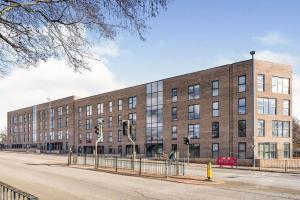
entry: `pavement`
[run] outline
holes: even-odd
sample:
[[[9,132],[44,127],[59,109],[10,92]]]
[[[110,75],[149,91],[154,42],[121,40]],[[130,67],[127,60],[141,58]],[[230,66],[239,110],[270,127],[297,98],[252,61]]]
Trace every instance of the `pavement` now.
[[[4,182],[17,188],[34,195],[41,199],[52,200],[61,199],[65,200],[92,199],[175,199],[199,199],[203,200],[220,199],[242,199],[246,200],[251,199],[300,199],[300,175],[264,172],[256,172],[239,170],[223,169],[214,169],[213,175],[217,179],[224,180],[223,184],[210,185],[206,184],[199,185],[179,183],[133,176],[127,176],[96,171],[73,168],[65,166],[67,159],[65,156],[18,153],[0,151],[0,181]],[[204,177],[206,168],[200,165],[192,165],[187,167],[186,171],[188,176],[195,176]]]

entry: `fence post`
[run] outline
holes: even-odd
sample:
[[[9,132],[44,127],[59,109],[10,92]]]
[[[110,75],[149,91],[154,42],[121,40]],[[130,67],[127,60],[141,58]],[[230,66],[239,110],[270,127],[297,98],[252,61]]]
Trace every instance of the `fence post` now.
[[[168,164],[166,159],[165,161],[165,175],[167,179],[168,177]]]
[[[178,177],[179,173],[179,169],[178,160],[176,158],[176,174]]]
[[[139,175],[142,175],[142,158],[140,158],[139,167]]]
[[[115,169],[117,173],[118,170],[118,157],[116,155],[115,162]]]
[[[287,172],[287,160],[285,160],[285,172]]]
[[[86,164],[87,159],[86,161],[87,157],[86,159],[87,156],[85,152],[84,159],[84,165],[86,165]]]
[[[183,160],[183,167],[182,165],[183,169],[183,176],[185,176],[185,162],[184,161],[186,160]]]

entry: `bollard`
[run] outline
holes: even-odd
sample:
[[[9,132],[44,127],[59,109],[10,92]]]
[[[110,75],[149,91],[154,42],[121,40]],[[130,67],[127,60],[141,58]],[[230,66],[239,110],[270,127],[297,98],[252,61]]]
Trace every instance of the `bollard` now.
[[[210,161],[207,165],[207,180],[212,181],[212,168],[211,163]]]

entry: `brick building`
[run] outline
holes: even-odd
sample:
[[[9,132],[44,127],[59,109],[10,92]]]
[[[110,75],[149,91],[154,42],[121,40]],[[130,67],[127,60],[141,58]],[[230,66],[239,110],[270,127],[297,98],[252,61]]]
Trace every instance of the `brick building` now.
[[[129,119],[136,127],[135,137],[137,153],[152,156],[157,154],[168,153],[172,150],[178,151],[180,157],[187,157],[187,145],[183,144],[183,136],[191,135],[190,156],[196,158],[211,158],[221,156],[234,156],[247,159],[260,158],[289,158],[292,146],[292,71],[290,66],[252,59],[205,70],[169,78],[149,83],[84,98],[69,97],[6,113],[10,148],[24,148],[28,147],[56,151],[67,151],[71,146],[75,152],[93,153],[96,136],[94,132],[94,127],[101,118],[104,120],[104,140],[98,148],[101,153],[126,155],[132,153],[132,144],[122,135],[120,121]]]

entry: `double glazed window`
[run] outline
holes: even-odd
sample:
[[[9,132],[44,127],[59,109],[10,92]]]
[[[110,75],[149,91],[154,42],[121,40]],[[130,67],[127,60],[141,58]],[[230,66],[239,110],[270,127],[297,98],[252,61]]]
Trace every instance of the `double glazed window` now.
[[[109,105],[109,113],[111,113],[113,108],[112,109],[113,104],[110,100]]]
[[[238,88],[239,86],[238,91],[241,92],[245,92],[246,90],[246,75],[241,75],[243,76],[239,76],[238,79]]]
[[[91,143],[92,141],[92,133],[86,133],[86,143]]]
[[[136,113],[129,113],[128,116],[128,118],[130,122],[132,125],[136,125]]]
[[[273,77],[272,78],[272,92],[274,93],[289,94],[290,90],[290,80],[289,78]]]
[[[219,138],[219,122],[212,122],[212,138]]]
[[[172,126],[172,139],[175,139],[173,140],[177,139],[177,126]]]
[[[214,117],[218,117],[219,115],[219,102],[217,101],[218,102],[213,102],[212,105],[212,116]]]
[[[177,88],[173,88],[172,91],[172,102],[177,102]]]
[[[177,107],[172,107],[172,121],[176,121],[177,119]]]
[[[219,157],[219,143],[213,143],[212,146],[212,157],[215,158]]]
[[[196,99],[200,98],[200,85],[198,84],[196,85],[192,85],[188,87],[188,98],[189,100]]]
[[[128,105],[129,109],[137,108],[136,107],[137,101],[137,97],[135,96],[133,97],[129,97],[128,101]]]
[[[199,119],[200,117],[200,105],[190,105],[188,108],[188,119]]]
[[[277,104],[276,99],[260,98],[258,98],[258,103],[257,101],[258,107],[258,114],[269,115],[276,115],[277,109],[276,110]]]
[[[242,115],[246,114],[246,98],[240,98],[238,102],[238,111],[239,115]]]
[[[288,100],[284,100],[283,103],[283,115],[288,116],[290,115],[290,101]]]
[[[259,158],[265,159],[276,158],[277,158],[277,144],[275,143],[259,143],[258,146],[258,154]]]
[[[219,94],[219,80],[215,80],[217,81],[212,81],[212,96],[218,96]]]
[[[262,92],[265,90],[265,75],[261,74],[260,73],[257,77],[257,91]]]
[[[99,114],[103,114],[103,103],[99,103],[98,105],[97,103],[97,113]]]
[[[198,124],[189,124],[188,127],[188,135],[189,135],[191,139],[199,139],[200,137],[200,125]]]
[[[121,111],[123,107],[123,103],[122,99],[119,99],[118,102],[118,111]]]
[[[245,159],[246,157],[246,143],[242,142],[240,143],[238,143],[238,158],[241,159]]]
[[[62,107],[58,107],[58,116],[61,116],[62,114]]]
[[[258,120],[257,122],[258,136],[262,137],[265,136],[265,120]]]
[[[272,121],[272,135],[275,137],[290,137],[290,122],[286,121]]]
[[[284,158],[290,158],[290,143],[284,143]]]
[[[246,120],[239,120],[238,123],[238,136],[241,137],[246,137]]]
[[[86,122],[86,130],[92,129],[92,119],[87,119]]]
[[[92,106],[91,105],[87,105],[86,108],[86,114],[87,116],[91,116],[92,114]]]

